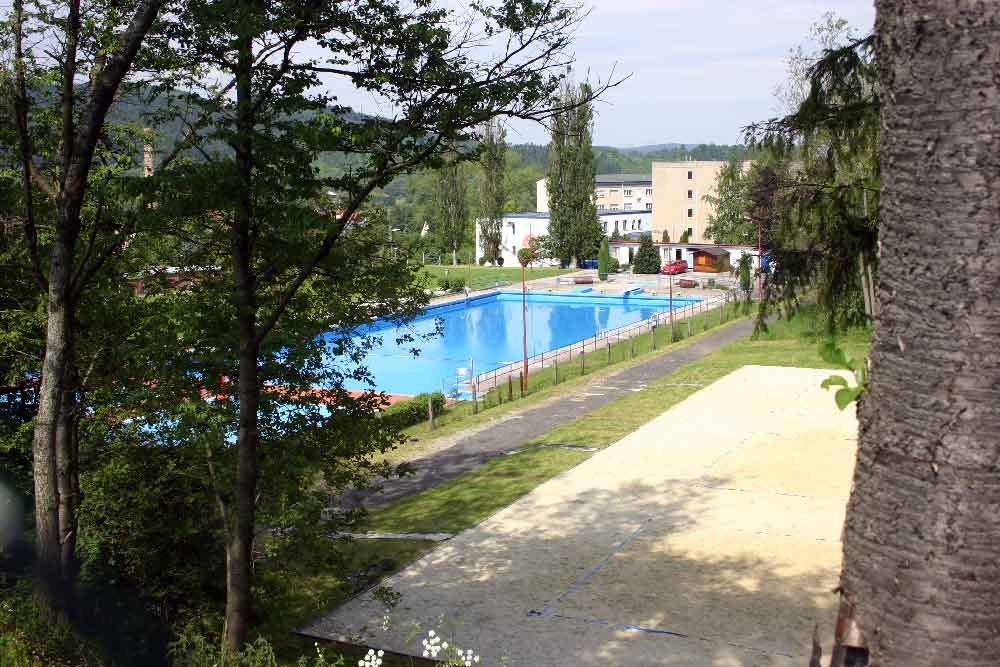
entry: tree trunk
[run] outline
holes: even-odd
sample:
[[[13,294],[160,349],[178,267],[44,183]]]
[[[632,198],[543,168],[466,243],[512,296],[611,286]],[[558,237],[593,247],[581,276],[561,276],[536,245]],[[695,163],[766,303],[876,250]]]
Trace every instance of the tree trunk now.
[[[877,303],[869,383],[860,410],[859,456],[845,525],[840,636],[842,646],[867,646],[872,665],[974,667],[1000,664],[1000,354],[1000,125],[997,73],[1000,69],[1000,4],[967,0],[957,2],[881,0],[877,3],[878,59],[883,90],[881,162],[883,185]]]
[[[78,406],[76,394],[78,388],[73,353],[73,326],[69,326],[67,337],[71,347],[70,352],[67,356],[60,409],[55,438],[55,450],[58,485],[58,513],[60,548],[60,571],[62,583],[67,589],[71,587],[77,572],[77,564],[75,551],[77,531],[77,510],[79,501],[78,450]]]
[[[452,264],[453,266],[457,266],[457,247],[453,245],[452,256]]]
[[[238,374],[239,424],[237,439],[237,465],[233,504],[227,532],[227,597],[224,628],[224,643],[229,652],[235,653],[242,649],[248,638],[252,605],[252,553],[254,533],[257,473],[258,425],[258,361],[256,279],[253,270],[253,235],[254,219],[253,198],[254,124],[252,77],[253,57],[251,32],[247,29],[240,36],[237,70],[237,134],[234,145],[241,190],[236,208],[232,251],[239,340],[239,367]],[[254,8],[246,7],[242,10],[251,15]]]
[[[36,570],[38,579],[37,600],[43,612],[53,614],[61,605],[63,579],[59,513],[59,482],[56,437],[61,414],[64,391],[65,370],[72,355],[72,339],[70,335],[72,316],[72,299],[68,298],[71,271],[72,243],[60,237],[54,245],[50,261],[46,335],[38,406],[32,438],[35,516]]]

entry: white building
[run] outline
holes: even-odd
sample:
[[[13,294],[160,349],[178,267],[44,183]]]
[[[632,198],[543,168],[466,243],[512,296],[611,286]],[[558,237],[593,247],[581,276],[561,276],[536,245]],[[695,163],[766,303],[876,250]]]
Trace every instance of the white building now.
[[[516,256],[517,250],[526,246],[530,238],[549,235],[549,213],[543,212],[507,213],[503,218],[501,232],[501,253],[505,266],[518,266],[518,261]],[[623,238],[633,238],[638,243],[640,235],[650,231],[652,227],[652,210],[630,210],[628,211],[598,211],[598,219],[604,232],[609,238],[617,234]],[[477,220],[475,231],[476,249],[477,258],[485,255],[480,236],[480,227]],[[558,263],[554,260],[549,263]]]

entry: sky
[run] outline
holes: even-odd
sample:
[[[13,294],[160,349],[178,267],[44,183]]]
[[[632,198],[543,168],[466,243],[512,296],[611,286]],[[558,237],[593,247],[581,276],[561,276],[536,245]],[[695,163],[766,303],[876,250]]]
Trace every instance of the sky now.
[[[775,87],[786,78],[786,60],[790,49],[807,41],[810,26],[829,10],[847,20],[859,36],[871,31],[875,14],[872,0],[850,0],[818,2],[810,0],[585,0],[593,9],[580,27],[574,47],[576,58],[575,72],[581,77],[589,70],[591,78],[606,78],[613,68],[619,74],[632,74],[628,80],[606,93],[605,99],[596,106],[594,144],[620,147],[667,143],[741,143],[742,126],[776,115]],[[534,124],[514,123],[507,132],[510,143],[548,143],[545,129]]]

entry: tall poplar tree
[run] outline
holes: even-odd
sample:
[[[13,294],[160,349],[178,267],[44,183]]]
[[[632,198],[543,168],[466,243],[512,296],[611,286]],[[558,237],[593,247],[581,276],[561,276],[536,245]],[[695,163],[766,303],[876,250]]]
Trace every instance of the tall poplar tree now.
[[[506,198],[505,172],[506,166],[506,132],[499,120],[491,120],[486,126],[483,132],[482,149],[480,164],[482,174],[480,190],[480,236],[485,258],[488,262],[495,263],[500,254],[502,220]]]
[[[547,184],[550,216],[549,233],[551,248],[559,259],[575,268],[579,261],[595,254],[602,234],[594,203],[595,183],[594,160],[592,148],[593,109],[588,101],[592,96],[591,88],[586,82],[577,86],[567,82],[563,85],[561,106],[566,110],[552,117]]]
[[[456,162],[450,162],[440,167],[437,173],[436,188],[435,192],[442,240],[447,250],[451,252],[453,265],[458,265],[457,252],[466,235],[469,215],[467,198],[468,188],[463,164]]]

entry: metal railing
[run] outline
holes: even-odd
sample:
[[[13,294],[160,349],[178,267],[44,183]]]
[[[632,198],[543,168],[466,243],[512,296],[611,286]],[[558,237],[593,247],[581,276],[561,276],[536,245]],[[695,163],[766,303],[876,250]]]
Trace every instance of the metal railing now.
[[[662,326],[677,326],[677,322],[690,321],[699,314],[705,314],[704,329],[708,328],[707,314],[711,311],[739,301],[739,290],[731,289],[718,296],[710,297],[670,311],[657,312],[650,318],[614,329],[600,332],[593,336],[554,350],[529,357],[527,363],[529,373],[560,365],[571,364],[582,355],[604,349],[608,349],[624,340],[634,339],[643,334],[651,332]],[[458,394],[467,397],[480,397],[487,392],[511,381],[514,376],[519,377],[525,365],[522,359],[479,374],[457,385]],[[654,349],[656,343],[654,334],[651,338]],[[723,309],[720,313],[720,322],[725,313]]]

